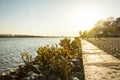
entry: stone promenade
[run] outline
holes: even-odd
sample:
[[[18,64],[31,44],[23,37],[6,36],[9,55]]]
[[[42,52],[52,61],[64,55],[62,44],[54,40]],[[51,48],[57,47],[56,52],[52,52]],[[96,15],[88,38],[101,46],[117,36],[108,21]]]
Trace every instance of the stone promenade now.
[[[82,40],[82,46],[83,60],[84,70],[85,76],[85,80],[120,80],[120,60],[119,60],[116,58],[101,50],[97,47],[90,43],[85,40]]]

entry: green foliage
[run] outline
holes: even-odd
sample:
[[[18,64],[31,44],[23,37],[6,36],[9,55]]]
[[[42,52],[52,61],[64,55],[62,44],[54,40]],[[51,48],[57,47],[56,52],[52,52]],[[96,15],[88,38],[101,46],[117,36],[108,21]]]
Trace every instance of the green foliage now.
[[[81,55],[81,39],[80,41],[79,37],[75,37],[73,41],[67,38],[65,38],[59,42],[60,46],[59,49],[57,45],[53,45],[50,47],[51,46],[46,46],[38,48],[37,53],[38,54],[34,60],[32,62],[32,56],[28,53],[26,52],[21,54],[23,62],[26,64],[22,66],[19,66],[18,70],[15,72],[16,76],[23,80],[28,77],[29,79],[30,80],[55,80],[53,79],[58,80],[58,79],[65,80],[69,80],[71,75],[75,74],[76,70],[75,72],[74,67],[75,66],[72,62],[72,58],[80,59],[82,58]],[[77,72],[81,72],[83,71],[82,69],[79,71]],[[80,66],[82,66],[82,61],[81,64]]]
[[[70,42],[71,40],[65,37],[64,39],[60,41],[60,46],[64,48],[69,48],[70,46]]]
[[[58,48],[57,46],[48,47],[50,46],[40,47],[37,52],[38,54],[37,58],[36,56],[36,61],[34,62],[38,62],[38,66],[39,65],[41,70],[44,72],[44,70],[46,70],[51,73],[54,74],[62,79],[67,80],[68,76],[73,73],[75,72],[71,72],[72,70],[71,66],[72,66],[71,62],[70,61],[71,58],[72,60],[73,56],[79,58],[81,58],[80,52],[81,44],[80,39],[76,37],[72,42],[70,42],[71,40],[67,38],[64,39],[60,41],[60,46],[62,47]]]
[[[89,34],[89,32],[85,30],[86,31],[81,32],[83,31],[80,31],[79,34],[81,38],[86,38],[90,37]]]
[[[103,31],[102,37],[120,37],[119,32],[120,34],[120,18],[110,17],[108,17],[108,18],[97,21],[94,26],[89,32],[92,33],[89,35],[98,35],[99,33],[99,32]]]
[[[27,64],[32,61],[32,56],[27,52],[23,52],[25,53],[21,53],[21,56],[24,63]]]

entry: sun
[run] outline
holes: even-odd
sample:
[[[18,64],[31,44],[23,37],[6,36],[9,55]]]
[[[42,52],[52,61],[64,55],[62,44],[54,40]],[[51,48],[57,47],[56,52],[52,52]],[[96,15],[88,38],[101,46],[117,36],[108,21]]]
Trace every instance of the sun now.
[[[73,20],[75,21],[73,21],[75,25],[76,28],[78,29],[78,28],[83,31],[88,30],[89,30],[94,26],[95,22],[96,22],[101,19],[101,15],[100,14],[97,10],[88,9],[84,10],[86,9],[83,10],[78,13],[80,14],[75,15],[74,19]]]

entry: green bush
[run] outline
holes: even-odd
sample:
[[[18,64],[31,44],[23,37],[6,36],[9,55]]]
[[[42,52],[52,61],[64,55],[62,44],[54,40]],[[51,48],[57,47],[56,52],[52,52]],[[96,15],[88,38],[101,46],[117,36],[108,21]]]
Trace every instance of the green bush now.
[[[16,75],[16,78],[19,78],[21,80],[69,80],[72,75],[76,72],[73,67],[74,67],[74,65],[71,60],[74,58],[81,59],[82,59],[81,52],[81,41],[77,36],[72,42],[70,39],[66,38],[62,39],[59,44],[60,46],[59,48],[58,45],[46,46],[38,48],[37,53],[36,59],[32,60],[32,56],[28,53],[26,52],[21,54],[23,62],[26,64],[22,66],[19,66],[19,67],[16,71],[11,74]],[[81,71],[83,71],[82,68]],[[82,62],[81,63],[82,65]]]

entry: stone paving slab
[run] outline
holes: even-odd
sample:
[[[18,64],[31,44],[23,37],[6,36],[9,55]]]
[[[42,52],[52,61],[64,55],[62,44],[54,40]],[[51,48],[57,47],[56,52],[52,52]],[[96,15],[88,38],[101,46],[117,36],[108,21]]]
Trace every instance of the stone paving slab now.
[[[87,54],[97,54],[95,53],[100,54],[105,54],[107,53],[103,51],[98,49],[88,49],[83,51],[84,53],[85,55],[85,53]],[[83,49],[84,49],[84,48],[83,47]],[[90,53],[88,53],[88,52],[89,52]]]
[[[120,60],[119,60],[112,56],[107,54],[103,55],[105,54],[99,54],[95,53],[97,54],[87,54],[83,55],[84,60],[85,59],[84,63],[120,63]]]
[[[85,67],[85,80],[120,80],[120,70],[113,69],[103,66],[89,65],[90,66],[86,65],[85,65],[84,69]]]
[[[84,40],[80,41],[82,42],[82,48],[83,58],[84,70],[85,76],[85,80],[120,80],[120,60],[119,60],[116,58],[112,56],[101,50],[97,47],[90,43]]]

